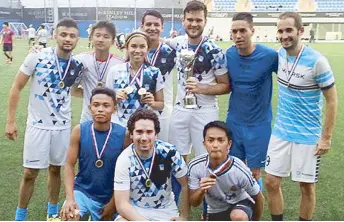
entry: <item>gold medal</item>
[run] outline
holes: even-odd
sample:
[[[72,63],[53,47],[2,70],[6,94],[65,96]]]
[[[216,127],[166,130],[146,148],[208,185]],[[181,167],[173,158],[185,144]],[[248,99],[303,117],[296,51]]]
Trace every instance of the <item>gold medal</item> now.
[[[101,168],[103,165],[104,164],[102,160],[100,159],[99,159],[95,162],[95,166],[98,168]]]
[[[148,178],[147,180],[146,178],[145,185],[148,189],[149,188],[151,187],[152,183],[152,181]]]
[[[65,85],[63,81],[61,81],[58,83],[58,87],[62,89],[63,87],[64,89]]]
[[[103,88],[103,83],[99,81],[97,84],[97,88]]]

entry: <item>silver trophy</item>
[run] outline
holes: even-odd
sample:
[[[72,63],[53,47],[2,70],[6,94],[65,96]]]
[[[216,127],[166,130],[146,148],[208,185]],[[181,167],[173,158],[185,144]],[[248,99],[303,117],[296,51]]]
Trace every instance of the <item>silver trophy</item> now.
[[[180,53],[180,60],[182,67],[184,71],[185,80],[189,79],[190,78],[194,78],[193,71],[194,60],[196,55],[194,51],[188,50],[182,50]],[[197,99],[194,93],[190,92],[186,92],[186,95],[184,99],[184,105],[183,103],[184,108],[189,109],[194,109],[198,107],[197,103]]]
[[[124,49],[125,45],[125,34],[121,33],[117,35],[116,36],[116,44],[117,46],[120,50]]]

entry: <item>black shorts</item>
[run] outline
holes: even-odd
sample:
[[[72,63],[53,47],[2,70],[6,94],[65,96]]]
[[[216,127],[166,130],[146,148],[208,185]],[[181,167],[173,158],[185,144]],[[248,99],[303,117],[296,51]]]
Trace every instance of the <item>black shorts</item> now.
[[[12,43],[3,43],[3,50],[4,52],[11,51],[12,51],[13,48]]]
[[[205,213],[204,217],[205,221],[231,221],[230,219],[230,215],[233,210],[238,209],[242,210],[247,214],[250,221],[252,220],[254,213],[254,204],[248,199],[244,199],[246,200],[239,201],[238,203],[230,205],[228,209],[224,211],[216,213]]]
[[[44,46],[42,47],[46,48],[46,44],[48,43],[45,43],[39,42],[39,45]]]

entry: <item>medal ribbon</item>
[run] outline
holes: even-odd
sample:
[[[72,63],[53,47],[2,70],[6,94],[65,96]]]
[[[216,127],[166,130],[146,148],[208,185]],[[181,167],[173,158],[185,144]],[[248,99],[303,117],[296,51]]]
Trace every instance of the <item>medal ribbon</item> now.
[[[58,58],[57,53],[57,51],[55,47],[54,52],[55,60],[58,71],[59,77],[60,77],[60,81],[63,81],[67,74],[67,72],[70,66],[71,62],[72,58],[71,60],[72,55],[69,56],[71,57],[69,57],[66,69],[65,68],[63,75],[62,73]]]
[[[302,47],[297,56],[294,62],[293,63],[291,70],[289,72],[288,63],[288,54],[286,54],[286,67],[287,71],[286,75],[288,84],[288,86],[292,77],[296,67],[298,63],[304,49],[304,45],[302,45]]]
[[[91,128],[91,132],[94,148],[96,152],[97,158],[99,160],[103,154],[106,148],[110,137],[112,133],[112,124],[110,124],[110,128],[105,141],[101,151],[99,155],[99,152],[98,147],[95,135],[94,128],[94,123],[92,123]]]
[[[138,155],[135,150],[134,146],[133,145],[133,150],[134,156],[136,160],[139,164],[140,166],[147,178],[145,179],[149,179],[150,178],[150,174],[151,174],[155,158],[155,153],[156,151],[155,146],[154,146],[152,154],[152,160],[150,164],[149,171],[150,172],[147,172],[140,159]]]
[[[210,173],[215,174],[217,176],[222,172],[228,167],[228,163],[232,160],[231,159],[229,155],[228,158],[215,169],[214,170],[210,169],[209,164],[210,162],[209,157],[208,155],[208,160],[207,167]]]
[[[101,82],[104,76],[110,61],[111,57],[112,57],[110,53],[109,54],[105,64],[101,72],[99,72],[99,67],[96,60],[96,54],[95,52],[93,57],[95,69],[97,73],[97,79],[100,83]]]
[[[147,56],[149,63],[150,61],[151,66],[154,66],[158,57],[159,53],[160,53],[160,49],[162,45],[161,41],[160,43],[159,41],[159,45],[154,54],[153,54],[151,59],[150,60],[148,56]]]
[[[134,81],[136,80],[136,81],[139,85],[139,87],[142,87],[143,81],[143,70],[144,64],[142,64],[137,72],[133,77],[129,84],[129,85],[133,85]],[[127,70],[129,74],[129,76],[131,75],[130,72],[130,65],[128,61],[127,66]]]

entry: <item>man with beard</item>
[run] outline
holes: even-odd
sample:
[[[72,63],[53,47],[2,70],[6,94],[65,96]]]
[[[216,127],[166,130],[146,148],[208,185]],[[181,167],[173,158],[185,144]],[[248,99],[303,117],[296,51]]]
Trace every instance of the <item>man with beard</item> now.
[[[178,84],[176,102],[172,114],[170,126],[170,136],[169,141],[176,145],[177,149],[183,156],[186,161],[188,156],[191,152],[191,145],[194,147],[196,156],[207,152],[202,143],[202,132],[205,125],[209,122],[219,118],[219,113],[216,96],[217,95],[228,93],[230,88],[228,78],[225,57],[220,47],[216,45],[213,41],[202,35],[206,23],[207,9],[203,2],[195,0],[189,2],[184,10],[183,23],[187,35],[174,38],[169,42],[170,46],[176,50],[177,54]],[[181,52],[186,50],[195,52],[195,59],[193,62],[193,74],[194,78],[185,79],[185,71],[180,61],[180,56]],[[197,108],[191,109],[185,108],[183,100],[187,92],[194,93],[197,98]]]
[[[337,111],[337,92],[334,83],[334,77],[330,65],[325,57],[310,47],[306,47],[300,39],[304,32],[301,16],[295,12],[285,12],[279,16],[277,27],[277,35],[281,43],[282,47],[279,51],[279,66],[277,75],[278,81],[278,92],[279,96],[277,114],[268,149],[266,164],[266,186],[268,193],[268,201],[272,220],[283,221],[284,204],[281,187],[282,177],[287,177],[291,174],[291,179],[299,183],[301,192],[299,217],[299,221],[312,220],[316,199],[315,184],[318,180],[319,169],[320,165],[320,157],[328,152],[330,148],[332,135]],[[326,104],[324,126],[322,129],[322,112],[323,96],[325,97]]]
[[[72,58],[72,50],[75,48],[79,38],[79,32],[78,27],[75,21],[71,19],[63,19],[57,24],[55,37],[56,41],[56,47],[50,47],[42,50],[38,53],[32,53],[28,55],[21,66],[10,91],[7,116],[6,135],[10,140],[16,140],[18,137],[18,132],[15,115],[21,91],[27,83],[31,76],[32,77],[28,110],[28,114],[27,125],[25,133],[23,159],[24,172],[19,192],[18,206],[16,211],[15,220],[26,220],[28,203],[33,193],[35,181],[38,175],[39,170],[48,168],[48,195],[49,201],[47,209],[48,219],[55,219],[58,215],[58,202],[61,182],[60,169],[65,163],[66,156],[66,152],[69,142],[71,123],[71,87],[79,76],[82,66],[80,62]]]
[[[260,44],[256,44],[252,43],[252,37],[255,31],[253,24],[253,18],[252,14],[245,12],[241,12],[234,15],[232,19],[232,28],[231,26],[232,37],[235,44],[226,51],[227,64],[232,92],[230,97],[226,123],[228,126],[233,142],[232,147],[230,150],[230,155],[237,157],[246,163],[251,170],[255,179],[256,179],[262,188],[262,182],[260,178],[260,171],[265,165],[266,154],[271,133],[272,110],[271,109],[272,87],[272,73],[277,72],[278,64],[278,54],[274,49]]]
[[[117,64],[123,63],[125,61],[123,59],[110,53],[110,49],[114,44],[116,36],[116,31],[115,27],[112,22],[108,21],[99,21],[91,27],[90,36],[91,42],[94,47],[94,51],[84,53],[74,56],[83,63],[83,67],[80,84],[82,87],[81,89],[76,83],[72,89],[72,96],[78,96],[83,98],[83,107],[81,115],[80,122],[81,123],[92,120],[92,117],[89,109],[91,93],[94,88],[99,87],[105,87],[106,77],[107,79],[107,74],[111,67]]]
[[[160,42],[160,34],[163,30],[164,26],[164,20],[162,16],[158,11],[154,10],[148,10],[143,15],[141,27],[142,31],[146,32],[149,38],[150,42],[150,48],[148,54],[149,61],[152,66],[159,68],[163,77],[164,83],[164,109],[161,111],[159,111],[159,117],[160,125],[161,129],[159,135],[159,139],[166,141],[168,141],[170,119],[172,111],[173,103],[173,76],[171,72],[175,64],[175,60],[176,54],[174,50],[170,48],[166,43]]]

